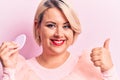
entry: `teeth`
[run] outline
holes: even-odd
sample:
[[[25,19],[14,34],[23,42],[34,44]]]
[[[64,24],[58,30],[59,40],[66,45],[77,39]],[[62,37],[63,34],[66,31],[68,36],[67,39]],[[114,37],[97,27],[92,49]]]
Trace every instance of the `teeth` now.
[[[58,44],[59,44],[63,42],[62,40],[60,41],[53,41]]]
[[[53,44],[53,45],[60,46],[63,44],[64,44],[64,40],[51,40]]]

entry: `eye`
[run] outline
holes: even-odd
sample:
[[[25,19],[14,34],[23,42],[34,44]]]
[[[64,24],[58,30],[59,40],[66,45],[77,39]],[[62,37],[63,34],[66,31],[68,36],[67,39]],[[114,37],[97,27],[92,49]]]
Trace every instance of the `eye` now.
[[[46,26],[49,28],[55,28],[55,24],[47,24]]]
[[[62,27],[65,29],[70,29],[72,27],[69,25],[67,25]]]

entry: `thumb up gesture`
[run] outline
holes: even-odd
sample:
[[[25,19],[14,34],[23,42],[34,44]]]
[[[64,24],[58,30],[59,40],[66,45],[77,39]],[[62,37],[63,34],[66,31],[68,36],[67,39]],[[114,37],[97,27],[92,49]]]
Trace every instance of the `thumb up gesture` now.
[[[102,72],[106,71],[113,67],[113,65],[110,53],[109,49],[109,45],[110,39],[106,39],[103,45],[103,47],[99,47],[95,48],[92,49],[91,53],[90,57],[91,55],[91,60],[96,67],[100,67],[101,71]]]

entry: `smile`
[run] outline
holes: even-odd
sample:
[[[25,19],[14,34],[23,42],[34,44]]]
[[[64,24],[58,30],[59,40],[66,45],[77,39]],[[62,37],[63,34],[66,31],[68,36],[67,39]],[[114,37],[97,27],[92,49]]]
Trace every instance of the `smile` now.
[[[63,45],[65,40],[51,40],[53,45],[58,46],[59,46]]]

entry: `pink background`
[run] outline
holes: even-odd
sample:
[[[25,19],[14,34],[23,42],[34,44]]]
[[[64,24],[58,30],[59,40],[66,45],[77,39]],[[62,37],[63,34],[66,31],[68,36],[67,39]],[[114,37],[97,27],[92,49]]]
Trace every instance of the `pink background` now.
[[[112,55],[114,65],[115,65],[119,75],[120,75],[120,61],[120,39],[119,34],[120,36],[120,30],[118,29],[120,26],[120,1],[118,0],[76,0],[69,0],[70,3],[72,3],[73,7],[77,13],[80,20],[81,21],[82,31],[81,35],[79,36],[77,41],[75,42],[74,46],[70,47],[70,51],[75,53],[80,54],[82,50],[90,50],[95,47],[99,47],[102,46],[106,38],[110,38],[111,39],[110,44],[111,55]],[[20,54],[22,54],[27,59],[37,55],[41,50],[35,42],[33,36],[33,30],[32,32],[33,26],[33,20],[36,9],[38,4],[39,4],[40,0],[1,0],[0,3],[0,44],[5,41],[12,41],[18,35],[23,33],[27,35],[27,41],[24,47],[20,50]]]

